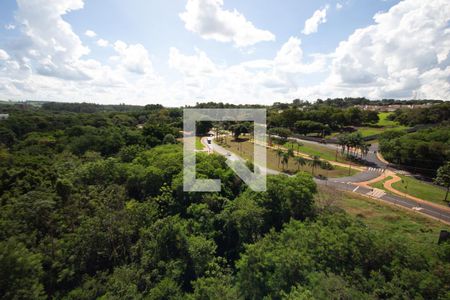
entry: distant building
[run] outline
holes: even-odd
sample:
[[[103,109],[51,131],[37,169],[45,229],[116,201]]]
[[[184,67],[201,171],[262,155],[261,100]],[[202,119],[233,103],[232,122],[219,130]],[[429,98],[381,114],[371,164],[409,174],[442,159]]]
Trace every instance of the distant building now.
[[[355,107],[357,107],[363,110],[369,111],[386,112],[393,112],[397,110],[398,109],[407,108],[411,109],[418,108],[424,108],[428,107],[432,105],[431,103],[427,103],[428,104],[401,104],[381,105],[355,105]]]
[[[0,114],[0,120],[5,120],[9,118],[9,114]]]

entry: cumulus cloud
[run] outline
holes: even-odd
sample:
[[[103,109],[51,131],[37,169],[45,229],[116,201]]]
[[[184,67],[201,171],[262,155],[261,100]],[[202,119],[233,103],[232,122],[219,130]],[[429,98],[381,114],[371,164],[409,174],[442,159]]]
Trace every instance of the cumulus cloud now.
[[[13,24],[7,24],[3,27],[7,30],[13,30],[17,27]]]
[[[325,64],[322,56],[312,56],[312,62],[306,63],[304,62],[300,39],[292,36],[287,42],[283,44],[273,59],[264,59],[248,61],[232,65],[217,64],[210,59],[205,52],[198,50],[192,55],[186,55],[173,46],[170,50],[169,61],[170,67],[179,71],[184,77],[175,84],[179,88],[174,90],[184,90],[183,96],[189,99],[200,95],[204,98],[217,99],[231,99],[240,103],[259,102],[263,101],[269,103],[281,96],[293,95],[302,80],[302,75],[323,70]]]
[[[96,43],[98,46],[102,47],[106,47],[110,44],[109,43],[107,40],[103,39],[101,39],[101,38],[97,40]]]
[[[179,71],[186,76],[199,76],[203,75],[208,76],[216,72],[217,68],[215,64],[210,60],[206,53],[197,49],[195,55],[190,56],[182,54],[177,48],[171,46],[169,54],[169,63],[168,61],[170,67]]]
[[[207,53],[199,49],[189,55],[174,47],[169,49],[168,65],[179,74],[172,79],[159,77],[153,68],[149,52],[142,44],[131,44],[124,41],[109,43],[97,37],[97,45],[109,45],[116,54],[106,62],[97,61],[89,56],[89,48],[83,44],[63,17],[66,13],[83,7],[83,0],[19,0],[16,18],[23,37],[14,43],[14,47],[2,44],[0,51],[0,89],[2,98],[93,101],[105,103],[123,102],[137,104],[170,101],[167,105],[180,105],[210,99],[243,103],[270,103],[274,101],[298,98],[311,99],[350,96],[363,96],[371,98],[427,98],[450,99],[450,9],[445,0],[424,1],[414,0],[405,0],[394,6],[388,11],[376,14],[372,25],[356,30],[331,53],[308,55],[302,50],[302,40],[297,37],[291,37],[281,45],[276,53],[266,59],[255,59],[232,64],[210,58]],[[238,45],[234,26],[226,27],[230,34],[220,38]],[[213,6],[211,16],[218,17],[217,9]],[[224,11],[220,1],[214,1],[220,10]]]
[[[89,48],[82,43],[78,35],[74,33],[70,25],[62,18],[65,14],[83,7],[83,0],[18,0],[18,9],[15,15],[22,33],[8,48],[0,50],[0,88],[2,96],[17,99],[38,99],[72,101],[76,100],[89,101],[100,101],[104,103],[112,103],[120,101],[126,101],[138,103],[145,103],[154,92],[160,95],[165,95],[164,81],[152,72],[151,62],[147,50],[140,44],[129,45],[124,42],[119,41],[114,44],[117,60],[107,64],[102,63],[89,57]]]
[[[148,73],[152,70],[152,64],[149,58],[149,54],[144,46],[140,44],[136,44],[128,45],[124,42],[119,40],[114,43],[114,48],[118,55],[111,58],[115,61],[119,61],[120,63],[127,71],[139,74],[143,74]]]
[[[0,50],[0,60],[7,60],[9,59],[9,55],[8,54],[5,50],[1,49]]]
[[[304,28],[302,31],[303,34],[308,35],[317,32],[320,24],[326,23],[327,20],[326,17],[329,6],[328,5],[322,9],[318,10],[316,10],[310,18],[305,21]]]
[[[90,30],[86,30],[85,33],[85,35],[91,38],[96,37],[97,35],[94,31]]]
[[[341,87],[370,89],[370,93],[376,97],[391,97],[408,98],[419,94],[423,97],[447,96],[445,98],[450,98],[450,91],[448,87],[449,76],[446,79],[447,70],[450,65],[450,31],[449,27],[450,17],[450,7],[445,0],[428,1],[408,0],[399,3],[386,12],[376,14],[374,18],[375,24],[355,31],[347,40],[340,43],[335,52],[332,64],[332,70],[328,82]],[[428,84],[440,88],[435,89],[427,88]],[[430,73],[437,76],[431,81]]]
[[[313,62],[309,63],[303,63],[303,52],[301,48],[301,40],[296,37],[290,37],[288,41],[285,44],[284,43],[274,59],[275,68],[283,72],[288,73],[294,73],[305,74],[310,73],[319,72],[323,70],[325,66],[325,60],[326,56],[322,55],[315,55],[313,58]]]
[[[202,38],[215,40],[221,42],[232,42],[238,47],[243,47],[250,46],[263,41],[271,41],[275,40],[275,36],[269,31],[256,28],[252,23],[245,18],[245,16],[236,10],[230,11],[223,9],[223,0],[188,0],[186,7],[186,11],[180,14],[180,18],[184,21],[186,30],[199,34]]]
[[[76,63],[81,57],[89,53],[89,48],[83,45],[80,39],[72,30],[70,24],[65,21],[62,16],[71,11],[83,8],[83,1],[79,0],[62,1],[30,0],[17,0],[18,10],[16,17],[19,23],[22,24],[22,29],[26,39],[23,44],[28,45],[30,49],[21,49],[31,54],[34,58],[37,73],[44,75],[76,80],[85,80],[89,78],[86,75]],[[25,52],[20,55],[26,56]]]
[[[340,10],[344,7],[343,6],[342,4],[338,2],[337,4],[336,2],[336,10]]]

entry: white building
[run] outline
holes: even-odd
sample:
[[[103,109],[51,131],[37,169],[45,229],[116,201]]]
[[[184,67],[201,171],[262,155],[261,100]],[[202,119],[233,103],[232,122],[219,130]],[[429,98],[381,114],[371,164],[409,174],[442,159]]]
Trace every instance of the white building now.
[[[8,119],[9,115],[10,114],[0,114],[0,120]]]

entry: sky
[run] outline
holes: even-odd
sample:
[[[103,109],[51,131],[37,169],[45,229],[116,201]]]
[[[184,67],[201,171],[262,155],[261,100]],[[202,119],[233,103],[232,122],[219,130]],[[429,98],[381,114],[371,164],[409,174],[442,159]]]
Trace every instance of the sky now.
[[[219,101],[237,104],[249,103],[268,104],[275,102],[289,102],[295,99],[314,101],[319,98],[352,97],[410,99],[450,99],[450,3],[446,0],[317,0],[313,1],[299,0],[126,0],[1,0],[0,5],[0,99],[78,102],[143,104],[158,103],[168,106],[188,105],[208,101]]]

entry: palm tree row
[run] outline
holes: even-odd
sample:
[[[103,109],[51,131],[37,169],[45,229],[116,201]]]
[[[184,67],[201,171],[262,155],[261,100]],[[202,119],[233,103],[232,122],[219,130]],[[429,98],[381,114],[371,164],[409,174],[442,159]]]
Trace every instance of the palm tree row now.
[[[286,150],[288,151],[284,151],[281,149],[276,149],[276,153],[278,157],[278,169],[281,162],[282,166],[282,169],[285,170],[288,165],[289,161],[290,158],[293,157],[297,166],[297,171],[300,171],[301,166],[306,166],[308,163],[311,167],[313,177],[316,168],[321,166],[322,162],[319,156],[316,155],[312,157],[312,160],[309,160],[301,156],[295,156],[295,152],[291,149]]]
[[[349,134],[345,134],[338,137],[338,143],[341,147],[341,151],[343,155],[346,154],[349,156],[358,156],[359,153],[361,157],[361,158],[367,155],[369,151],[370,145],[366,143],[365,142],[360,132],[354,132],[356,133]]]

